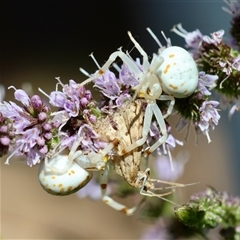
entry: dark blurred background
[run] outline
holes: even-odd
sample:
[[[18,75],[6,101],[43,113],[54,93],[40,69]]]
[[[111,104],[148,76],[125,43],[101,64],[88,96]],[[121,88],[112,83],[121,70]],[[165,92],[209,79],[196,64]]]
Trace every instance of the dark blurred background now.
[[[26,76],[32,74],[32,82],[40,83],[42,81],[55,84],[54,76],[60,76],[64,81],[73,78],[77,81],[83,77],[78,70],[80,66],[91,72],[95,71],[96,67],[88,56],[93,51],[100,64],[103,64],[110,54],[122,45],[124,49],[130,50],[133,46],[126,32],[130,30],[134,36],[148,53],[156,52],[158,46],[145,29],[149,26],[164,44],[164,41],[159,31],[163,30],[167,36],[171,38],[173,44],[182,46],[185,40],[170,31],[174,24],[181,22],[184,28],[190,31],[199,28],[205,35],[220,29],[228,29],[230,16],[222,11],[221,6],[225,4],[220,1],[196,1],[192,0],[186,1],[73,1],[5,1],[1,0],[0,4],[1,30],[1,82],[8,85],[28,80]],[[15,75],[14,82],[10,76]],[[42,77],[43,73],[48,79]]]
[[[192,31],[197,28],[205,35],[224,28],[227,37],[231,16],[220,8],[226,4],[221,1],[197,1],[193,0],[177,1],[81,1],[6,1],[0,0],[0,83],[6,86],[13,85],[19,88],[23,82],[31,82],[36,93],[39,86],[47,92],[52,91],[56,85],[55,77],[59,76],[63,82],[67,83],[70,78],[78,82],[83,81],[85,77],[79,70],[80,66],[91,73],[96,70],[96,66],[88,55],[92,52],[101,66],[112,52],[121,46],[126,50],[131,50],[133,46],[127,34],[128,29],[150,56],[157,51],[158,46],[145,29],[149,26],[164,44],[160,31],[162,30],[171,40],[173,45],[184,46],[184,39],[169,31],[174,25],[181,22],[186,31]],[[96,203],[88,200],[80,200],[73,196],[58,198],[47,195],[40,187],[36,178],[37,168],[29,168],[24,164],[14,163],[7,167],[1,160],[1,222],[3,239],[45,239],[50,238],[54,239],[113,238],[138,239],[146,226],[135,217],[128,218],[111,209],[100,202]],[[238,173],[240,168],[238,148],[240,137],[240,131],[238,127],[239,119],[238,112],[229,123],[226,112],[221,112],[222,118],[218,127],[211,135],[213,143],[207,144],[207,138],[202,136],[200,140],[200,146],[195,146],[193,133],[190,141],[185,148],[190,151],[191,157],[186,169],[185,182],[194,182],[201,181],[203,185],[183,190],[186,196],[198,190],[203,190],[208,183],[220,190],[227,190],[232,194],[240,194]],[[9,89],[6,99],[11,99],[13,91]],[[184,133],[178,137],[183,140]],[[132,55],[139,54],[133,50]]]

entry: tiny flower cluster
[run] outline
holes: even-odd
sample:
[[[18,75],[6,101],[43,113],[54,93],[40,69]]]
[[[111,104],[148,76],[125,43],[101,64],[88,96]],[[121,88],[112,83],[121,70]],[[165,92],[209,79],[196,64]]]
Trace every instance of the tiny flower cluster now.
[[[60,125],[56,122],[51,122],[49,118],[50,111],[49,107],[46,106],[38,95],[34,95],[30,98],[26,93],[26,92],[20,89],[16,89],[13,87],[9,88],[14,88],[15,92],[15,99],[21,102],[22,106],[20,106],[13,102],[5,102],[1,103],[0,108],[3,121],[5,119],[4,123],[2,127],[3,129],[10,125],[11,130],[8,133],[13,141],[11,147],[11,152],[12,152],[6,161],[6,164],[9,164],[9,159],[14,155],[25,155],[27,158],[27,164],[30,166],[37,164],[43,158],[44,158],[48,151],[50,146],[54,144],[55,138],[55,133]]]
[[[14,141],[15,131],[13,127],[13,125],[9,119],[5,117],[0,113],[0,157],[1,157],[7,154],[9,150],[10,144],[10,142]]]
[[[186,46],[189,50],[201,70],[209,74],[215,75],[215,80],[209,81],[210,85],[206,85],[211,88],[210,89],[214,88],[221,96],[220,103],[227,99],[228,105],[229,105],[235,102],[236,103],[231,109],[229,114],[230,116],[238,109],[239,103],[238,99],[240,94],[240,87],[239,89],[240,81],[240,55],[239,48],[240,50],[239,25],[240,17],[239,6],[240,6],[239,2],[233,1],[225,1],[229,8],[223,7],[224,10],[229,13],[232,14],[233,18],[231,23],[232,25],[230,32],[232,36],[230,43],[224,41],[223,38],[225,31],[221,30],[215,32],[211,34],[211,37],[202,35],[198,29],[192,32],[188,32],[179,24],[173,27],[172,31],[184,38],[186,42]]]
[[[221,234],[229,237],[226,239],[239,239],[240,235],[239,229],[240,225],[240,201],[239,197],[234,197],[230,196],[227,192],[219,192],[214,189],[209,187],[204,191],[193,195],[188,203],[182,206],[175,209],[175,213],[178,219],[186,225],[195,229],[214,228],[218,225],[222,226]],[[231,237],[228,236],[231,234]]]

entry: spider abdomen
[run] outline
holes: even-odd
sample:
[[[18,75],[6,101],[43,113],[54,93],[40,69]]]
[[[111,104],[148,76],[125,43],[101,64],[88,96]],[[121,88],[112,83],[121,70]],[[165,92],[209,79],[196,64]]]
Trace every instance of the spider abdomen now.
[[[163,91],[168,94],[174,97],[179,98],[184,98],[191,95],[195,90],[197,86],[198,82],[198,70],[195,62],[191,55],[185,49],[176,46],[172,46],[167,48],[161,52],[160,56],[164,58],[163,62],[157,71],[157,74],[160,79]]]
[[[45,165],[44,161],[40,164],[39,171],[39,181],[44,190],[51,194],[56,195],[62,195],[62,196],[71,194],[77,191],[83,187],[90,181],[92,177],[92,173],[89,172],[80,167],[76,162],[73,162],[69,168],[67,169],[65,173],[59,173],[55,172],[52,170],[48,170]],[[68,160],[68,156],[66,155],[59,155],[54,158],[49,160],[49,164],[53,166],[53,167],[57,167],[61,169],[61,165],[62,167],[66,166],[66,164]]]

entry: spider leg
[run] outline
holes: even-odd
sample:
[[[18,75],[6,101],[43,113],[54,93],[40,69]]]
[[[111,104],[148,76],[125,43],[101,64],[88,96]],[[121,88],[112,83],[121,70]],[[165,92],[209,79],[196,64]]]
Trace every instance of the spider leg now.
[[[152,109],[153,113],[155,116],[158,124],[160,128],[160,131],[162,135],[149,149],[147,149],[145,153],[147,154],[151,154],[154,151],[162,144],[166,141],[168,134],[167,135],[167,130],[164,118],[161,111],[160,110],[156,103],[152,104]]]
[[[143,57],[143,65],[142,63],[143,71],[144,75],[140,78],[139,82],[140,82],[135,91],[133,98],[134,100],[137,96],[137,95],[142,87],[146,82],[150,81],[150,79],[149,77],[156,72],[156,71],[160,66],[163,62],[164,60],[162,57],[158,56],[154,56],[150,65],[147,54],[146,53],[140,45],[134,38],[131,33],[132,32],[128,32],[131,42],[132,41],[139,52]]]
[[[149,178],[150,174],[150,168],[147,168],[144,173],[140,173],[142,174],[138,176],[140,182],[141,181],[142,181],[142,185],[140,189],[140,193],[141,195],[153,197],[154,196],[160,197],[168,195],[172,193],[172,191],[166,193],[160,194],[156,194],[150,191],[149,190],[147,187],[146,182],[149,180],[151,181],[153,179],[149,179]],[[154,186],[151,187],[153,188],[151,189],[156,190]]]
[[[172,203],[173,205],[177,205],[177,204],[168,199],[163,196],[166,196],[172,194],[175,189],[172,189],[171,191],[159,194],[157,194],[149,190],[149,188],[153,190],[160,190],[162,189],[155,188],[153,184],[151,187],[151,185],[147,187],[147,182],[148,180],[151,184],[152,183],[152,179],[149,179],[150,174],[150,170],[151,169],[147,168],[144,173],[137,177],[141,178],[138,180],[142,181],[142,185],[140,189],[140,194],[144,196],[155,197],[157,197],[168,202]]]
[[[97,153],[96,152],[92,152],[88,154],[88,158],[90,163],[95,165],[98,170],[101,170],[105,168],[105,165],[108,160],[109,160],[109,156],[107,156],[111,153],[112,149],[118,145],[119,141],[118,139],[114,139],[113,142],[108,143],[106,147]]]
[[[100,176],[100,183],[102,195],[102,201],[112,208],[129,216],[133,214],[142,204],[145,200],[145,197],[141,199],[141,200],[138,204],[131,208],[128,208],[124,205],[120,203],[119,203],[110,197],[106,195],[107,185],[108,181],[109,165],[110,164],[107,164],[104,171],[101,171]]]
[[[185,184],[173,182],[167,181],[156,179],[151,179],[151,182],[155,182],[162,183],[167,185],[171,185],[169,187],[153,188],[156,190],[161,190],[170,189],[174,189],[180,187],[184,187],[194,185],[199,183],[197,182],[198,183],[193,183]]]
[[[139,83],[135,90],[135,93],[133,97],[133,101],[137,96],[138,94],[142,89],[144,85],[148,85],[148,88],[152,89],[151,88],[151,84],[155,82],[156,80],[159,81],[155,73],[160,66],[163,62],[164,60],[163,58],[158,56],[159,57],[154,56],[150,65],[148,69],[147,69],[142,73],[144,73],[139,79]],[[157,94],[159,94],[159,96],[162,92],[162,89],[160,83],[159,84],[159,89]]]
[[[139,52],[143,57],[143,71],[146,72],[149,66],[149,64],[148,57],[146,53],[139,44],[134,38],[131,33],[132,32],[128,31],[128,35],[129,35],[131,41],[132,41]]]
[[[68,170],[72,165],[73,161],[79,158],[83,155],[82,151],[76,149],[79,147],[81,140],[82,142],[81,132],[84,127],[87,127],[83,125],[84,126],[80,127],[76,136],[76,138],[73,143],[68,154],[60,154],[60,152],[54,153],[54,155],[52,156],[46,156],[45,159],[45,165],[46,169],[59,174],[63,174],[67,172]],[[54,167],[55,163],[59,161],[65,161],[65,166],[62,168],[60,168]],[[60,158],[60,156],[69,156],[66,158]],[[50,159],[52,160],[50,165],[49,161]],[[67,146],[64,147],[67,148]],[[61,150],[62,151],[64,148]]]
[[[138,76],[140,76],[142,73],[134,61],[126,54],[120,50],[113,52],[109,57],[109,58],[106,63],[102,66],[102,68],[97,71],[94,75],[87,79],[83,82],[82,81],[81,85],[85,85],[96,79],[100,77],[108,70],[111,65],[116,59],[118,57],[126,64],[131,71]]]
[[[159,100],[166,101],[170,101],[170,103],[167,110],[167,113],[163,115],[163,117],[164,119],[168,117],[172,112],[173,108],[175,104],[175,98],[173,96],[167,95],[162,95],[157,99]]]
[[[152,108],[154,104],[150,103],[148,103],[146,108],[144,118],[142,133],[142,138],[138,139],[135,143],[133,143],[127,147],[122,151],[122,155],[126,154],[126,153],[131,151],[136,148],[143,145],[146,142],[148,133],[150,129],[153,113],[153,108]]]

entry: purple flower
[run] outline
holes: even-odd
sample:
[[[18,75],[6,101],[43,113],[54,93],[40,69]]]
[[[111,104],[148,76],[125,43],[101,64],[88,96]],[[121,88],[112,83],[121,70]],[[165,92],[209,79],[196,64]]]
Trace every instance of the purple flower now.
[[[203,41],[209,44],[213,44],[213,45],[217,46],[222,42],[222,38],[225,32],[224,30],[220,30],[216,32],[214,32],[211,34],[212,38],[211,38],[208,36],[203,36]]]
[[[59,91],[54,91],[50,93],[49,98],[50,99],[49,103],[54,106],[56,107],[60,107],[59,108],[63,106],[66,100],[66,97],[64,93]]]
[[[222,67],[222,72],[225,72],[228,77],[231,73],[232,71],[232,63],[227,60],[223,60],[225,61],[220,61],[217,63],[221,66],[219,67]],[[235,65],[236,67],[236,63],[235,61]],[[227,79],[222,80],[224,81]]]
[[[238,71],[240,71],[240,57],[235,57],[237,58],[234,58],[231,67],[232,65],[232,68]]]
[[[8,146],[10,144],[10,140],[9,137],[5,136],[4,136],[0,138],[0,144],[5,145],[3,146]]]
[[[170,134],[171,129],[170,125],[167,130],[168,134],[168,136],[166,140],[157,150],[160,154],[169,155],[170,157],[170,150],[171,150],[176,147],[176,144],[180,145],[184,145],[182,144],[184,143],[176,139]],[[158,140],[161,136],[162,135],[158,126],[156,122],[154,121],[151,125],[151,126],[147,142],[150,143]]]
[[[15,143],[13,148],[14,148],[12,152],[8,157],[6,160],[5,164],[9,164],[9,162],[10,158],[14,155],[18,155],[19,156],[23,155],[27,156],[27,163],[30,167],[34,165],[43,157],[42,154],[39,153],[37,147],[36,149],[37,140],[39,137],[40,133],[39,129],[35,128],[30,129],[26,130],[25,130],[21,136],[19,136]]]
[[[183,29],[181,24],[177,24],[177,25],[173,27],[172,31],[174,32],[185,39],[186,43],[186,47],[191,49],[191,53],[193,54],[193,58],[196,59],[197,59],[199,54],[199,50],[201,46],[203,38],[203,36],[199,30],[197,28],[196,30],[192,32],[187,32],[184,28]]]
[[[106,143],[100,140],[99,139],[99,135],[87,124],[82,124],[84,125],[80,126],[78,132],[75,134],[70,136],[67,134],[63,134],[62,132],[63,136],[62,135],[60,143],[59,148],[61,149],[60,151],[66,148],[72,149],[71,148],[72,146],[75,141],[80,138],[81,140],[79,144],[79,149],[84,152],[82,153],[88,154],[92,152],[96,152],[95,153],[99,152],[99,150],[105,147],[106,147]]]
[[[206,73],[202,71],[200,72],[199,73],[198,89],[203,95],[207,95],[205,96],[211,95],[211,91],[210,93],[206,87],[209,87],[211,89],[215,87],[216,85],[216,83],[215,83],[218,78],[218,76],[217,75],[205,74]]]
[[[56,89],[56,91],[51,92],[49,95],[42,90],[40,88],[39,91],[49,98],[49,102],[52,106],[60,108],[55,112],[51,114],[55,116],[58,115],[56,118],[63,127],[69,119],[73,117],[77,117],[81,115],[84,115],[85,110],[96,108],[96,103],[92,100],[92,96],[90,91],[85,89],[82,85],[78,84],[73,80],[69,80],[69,84],[64,84],[61,82],[59,77],[55,79],[58,81]],[[58,88],[59,85],[62,86],[62,91],[59,91]]]
[[[119,96],[121,92],[120,88],[118,84],[118,82],[114,73],[109,70],[107,70],[102,76],[94,80],[95,85],[94,86],[100,89],[103,94],[110,99],[113,100]]]
[[[25,91],[20,89],[16,89],[15,87],[11,86],[7,89],[13,88],[15,90],[14,95],[16,100],[20,101],[25,107],[29,107],[30,106],[30,102],[31,102],[29,97]]]
[[[133,87],[137,86],[139,83],[138,79],[137,78],[133,72],[128,68],[126,64],[122,64],[119,74],[119,80],[118,80],[120,84],[126,87],[126,88]],[[141,66],[139,62],[139,67]],[[137,60],[136,63],[138,63]]]
[[[116,100],[116,105],[119,106],[120,106],[125,102],[132,99],[131,95],[128,93],[124,93],[120,95]]]
[[[3,102],[3,104],[0,104],[0,111],[4,117],[11,119],[14,123],[14,127],[16,130],[16,134],[21,133],[22,133],[23,130],[31,124],[31,122],[29,118],[29,114],[24,111],[24,109],[23,109],[13,102],[10,101],[9,103],[7,102]]]
[[[11,120],[3,116],[0,111],[0,157],[1,157],[7,154],[9,150],[11,142],[13,142],[15,138],[15,130],[13,127],[13,123],[12,125]]]
[[[25,91],[11,87],[15,90],[14,94],[16,99],[21,102],[23,106],[19,106],[13,102],[4,102],[0,104],[0,110],[3,118],[8,120],[8,121],[4,120],[4,124],[0,125],[2,131],[4,131],[4,127],[10,122],[12,125],[11,129],[8,129],[8,135],[9,139],[15,141],[13,146],[13,141],[9,141],[11,146],[9,146],[12,151],[6,160],[6,164],[10,164],[9,163],[10,158],[14,155],[25,155],[27,158],[27,164],[30,166],[34,165],[44,158],[48,151],[54,147],[58,140],[58,136],[56,135],[59,124],[54,121],[50,119],[50,110],[43,102],[39,96],[35,95],[30,98]],[[3,136],[7,136],[6,134]]]
[[[219,124],[218,123],[219,118],[220,120],[220,114],[219,116],[218,111],[216,108],[219,104],[219,102],[215,101],[204,101],[202,105],[199,110],[200,114],[200,120],[198,124],[198,126],[203,133],[207,136],[208,142],[211,142],[211,140],[209,136],[209,131],[210,127],[214,131],[215,125]]]
[[[233,117],[231,116],[236,112],[234,111],[239,111],[240,107],[240,100],[235,99],[235,100],[232,101],[236,103],[230,108],[229,114],[229,118]]]

